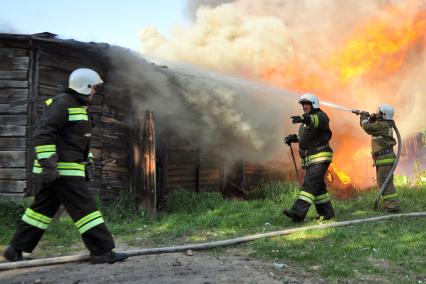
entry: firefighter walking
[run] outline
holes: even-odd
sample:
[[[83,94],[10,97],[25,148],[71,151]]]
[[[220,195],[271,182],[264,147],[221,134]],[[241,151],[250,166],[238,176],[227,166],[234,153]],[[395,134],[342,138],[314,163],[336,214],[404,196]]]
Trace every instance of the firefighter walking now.
[[[372,148],[372,156],[376,170],[376,178],[379,189],[382,186],[391,170],[396,158],[393,148],[396,144],[393,134],[392,123],[393,123],[394,109],[391,105],[383,104],[378,107],[376,114],[370,115],[366,113],[361,113],[360,120],[360,125],[366,133],[372,136],[371,144]],[[400,209],[400,201],[396,192],[392,176],[391,180],[383,192],[382,198],[386,212],[398,212]]]
[[[287,136],[284,140],[285,144],[299,143],[299,152],[302,163],[302,167],[306,172],[302,186],[297,199],[291,209],[284,209],[283,213],[294,222],[300,222],[304,220],[311,205],[314,204],[319,215],[318,218],[329,220],[334,217],[335,213],[329,197],[324,179],[327,170],[332,160],[333,152],[329,144],[332,134],[329,125],[329,119],[326,113],[321,110],[319,100],[314,94],[303,94],[299,101],[303,108],[304,114],[300,116],[291,116],[293,124],[301,123],[299,128],[298,135],[294,134]]]
[[[25,212],[8,247],[4,253],[4,257],[10,261],[18,261],[23,259],[22,252],[32,252],[51,222],[60,205],[63,204],[81,235],[83,241],[90,252],[90,259],[92,263],[113,263],[127,258],[127,254],[111,251],[115,246],[112,236],[105,224],[101,213],[97,208],[95,201],[89,194],[87,183],[87,163],[90,158],[90,138],[93,125],[91,117],[87,110],[87,106],[96,92],[96,87],[104,83],[98,74],[91,69],[79,68],[72,72],[69,78],[69,87],[66,92],[45,101],[45,108],[34,133],[34,141],[36,157],[34,163],[33,171],[41,185],[33,203]]]

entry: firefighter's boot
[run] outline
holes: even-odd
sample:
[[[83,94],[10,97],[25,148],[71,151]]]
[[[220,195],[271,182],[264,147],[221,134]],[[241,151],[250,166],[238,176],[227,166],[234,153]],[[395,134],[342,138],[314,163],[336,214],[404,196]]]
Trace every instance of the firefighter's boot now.
[[[11,262],[19,261],[23,260],[22,251],[16,249],[12,246],[8,246],[3,255],[5,259]]]
[[[90,259],[91,263],[96,264],[103,263],[107,263],[111,264],[125,260],[129,256],[125,253],[117,253],[111,250],[99,255],[90,255]]]
[[[283,212],[283,214],[292,220],[293,222],[298,223],[303,221],[303,220],[299,218],[295,211],[294,211],[291,209],[284,209]]]

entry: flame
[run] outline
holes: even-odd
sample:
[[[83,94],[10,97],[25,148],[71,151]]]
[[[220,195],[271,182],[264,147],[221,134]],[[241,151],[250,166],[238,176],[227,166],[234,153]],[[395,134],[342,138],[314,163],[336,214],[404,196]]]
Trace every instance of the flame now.
[[[373,72],[378,73],[382,76],[386,76],[400,69],[404,62],[410,49],[425,32],[426,28],[426,11],[423,11],[412,17],[403,6],[391,6],[386,9],[385,14],[381,17],[373,20],[354,32],[353,38],[349,39],[342,51],[330,57],[332,62],[338,70],[341,81],[348,82],[356,78]],[[419,1],[409,1],[412,5],[416,5],[420,3]]]
[[[378,103],[374,99],[385,96],[378,96],[369,90],[367,84],[354,84],[359,79],[375,84],[380,82],[404,68],[404,64],[409,60],[410,53],[415,52],[416,48],[425,49],[426,25],[426,5],[420,0],[408,0],[401,3],[388,6],[381,14],[356,28],[341,46],[328,54],[319,58],[310,58],[310,65],[295,58],[278,66],[269,67],[265,68],[262,77],[266,80],[285,88],[299,92],[312,92],[317,94],[321,99],[334,101],[338,100],[352,106],[360,101],[364,104],[368,104],[372,109],[376,109]],[[325,178],[332,183],[333,171],[343,185],[352,184],[351,178],[356,180],[357,186],[367,187],[372,185],[374,171],[371,170],[371,161],[370,150],[367,146],[368,135],[361,139],[353,133],[361,133],[361,130],[351,131],[357,126],[353,124],[343,129],[333,129],[333,140],[338,142],[338,146],[335,150],[331,170]],[[332,128],[337,115],[342,114],[329,113],[331,117]],[[393,104],[391,96],[386,96],[387,100]],[[344,97],[335,94],[345,93]]]

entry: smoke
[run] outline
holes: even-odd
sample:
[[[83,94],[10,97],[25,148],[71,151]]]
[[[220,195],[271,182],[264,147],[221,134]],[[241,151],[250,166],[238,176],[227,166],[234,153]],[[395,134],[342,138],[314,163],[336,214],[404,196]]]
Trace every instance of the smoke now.
[[[201,7],[208,7],[213,8],[222,4],[231,2],[234,0],[188,0],[187,3],[186,10],[186,14],[192,19],[194,19],[196,15],[197,10]]]
[[[163,133],[169,133],[182,139],[199,145],[201,151],[212,152],[229,161],[235,161],[243,158],[248,160],[257,161],[274,158],[273,156],[282,145],[282,137],[283,114],[287,112],[288,101],[286,97],[276,95],[265,97],[256,86],[248,86],[245,82],[231,77],[226,77],[187,65],[177,65],[172,68],[165,68],[148,62],[139,56],[124,49],[116,47],[112,47],[108,54],[113,68],[107,81],[115,85],[120,85],[132,101],[132,104],[139,115],[143,115],[147,110],[153,112],[157,130]]]
[[[374,112],[380,103],[388,103],[396,107],[395,119],[403,136],[408,136],[425,128],[425,82],[424,78],[426,61],[426,6],[422,0],[409,0],[405,1],[389,0],[360,1],[354,0],[341,1],[335,0],[271,0],[267,1],[237,0],[228,3],[214,2],[188,1],[188,7],[193,7],[195,18],[192,26],[176,26],[170,37],[166,38],[154,29],[143,29],[140,34],[144,56],[191,64],[230,74],[265,80],[271,83],[299,93],[308,91],[318,94],[320,99],[343,105],[350,108],[358,108]],[[338,167],[353,174],[359,180],[371,180],[372,169],[362,177],[358,177],[356,167],[362,163],[361,167],[370,167],[369,138],[359,127],[359,123],[353,115],[324,107],[331,118],[331,126],[334,134],[332,144],[335,150],[335,162]],[[271,120],[283,136],[295,128],[287,123]],[[292,106],[283,110],[286,117],[298,113],[296,101],[288,103]],[[273,103],[264,107],[274,107]],[[256,120],[246,120],[252,123]],[[237,107],[234,112],[240,111]]]

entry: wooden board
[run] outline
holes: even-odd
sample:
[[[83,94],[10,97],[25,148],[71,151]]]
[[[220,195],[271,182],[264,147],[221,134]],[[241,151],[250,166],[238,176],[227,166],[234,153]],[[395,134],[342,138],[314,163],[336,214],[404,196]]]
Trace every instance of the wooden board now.
[[[3,193],[21,193],[25,192],[26,186],[26,181],[20,180],[0,180],[0,192]]]
[[[0,89],[0,104],[13,104],[28,99],[29,90],[27,89]]]
[[[0,80],[10,79],[15,80],[25,80],[27,79],[28,71],[24,70],[3,71],[2,71],[0,69]]]
[[[8,104],[0,104],[0,114],[22,114],[27,112],[27,104],[12,106]]]
[[[25,180],[26,178],[26,169],[22,168],[0,168],[0,180],[6,179],[9,180]],[[1,192],[1,187],[0,190]]]
[[[8,48],[0,47],[0,56],[6,56],[10,57],[14,56],[19,57],[27,56],[28,52],[28,50],[27,49],[15,48]]]
[[[0,88],[28,88],[28,81],[24,81],[10,80],[0,80]]]
[[[27,125],[27,116],[25,115],[1,115],[0,118],[0,126],[4,125],[7,126],[12,125],[19,126],[23,126]]]
[[[25,193],[0,193],[0,198],[3,199],[11,201],[20,201],[25,197]]]
[[[1,137],[20,136],[25,136],[27,127],[25,126],[4,125],[0,125],[0,135]],[[0,116],[0,122],[2,117],[3,116]]]
[[[23,151],[26,149],[26,145],[27,139],[25,138],[5,138],[1,137],[0,140],[0,151],[14,150],[19,151],[19,150]]]
[[[28,70],[29,68],[29,57],[11,57],[3,56],[5,57],[0,56],[0,70],[5,70],[3,71],[10,70]]]
[[[26,165],[26,152],[24,151],[0,151],[0,166],[4,168],[11,168],[16,167],[14,168],[20,167],[24,168]]]

